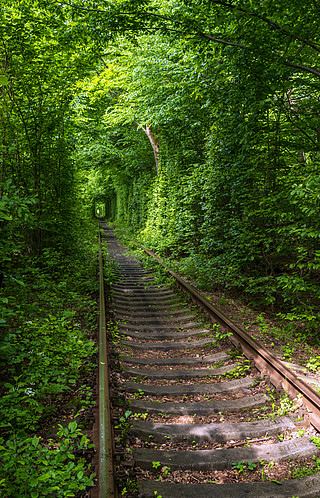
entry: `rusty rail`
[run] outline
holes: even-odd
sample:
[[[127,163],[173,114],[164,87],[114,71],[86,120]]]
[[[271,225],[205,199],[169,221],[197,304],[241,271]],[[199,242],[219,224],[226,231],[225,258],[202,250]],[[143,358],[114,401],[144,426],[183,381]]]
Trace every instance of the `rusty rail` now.
[[[116,496],[114,473],[113,442],[111,419],[111,408],[109,386],[109,372],[107,352],[106,319],[105,294],[104,289],[103,262],[101,235],[99,228],[99,284],[100,290],[99,294],[100,298],[99,329],[99,498],[112,498]]]
[[[306,415],[309,419],[311,424],[318,430],[320,430],[320,396],[314,389],[297,376],[266,348],[260,343],[235,324],[211,303],[207,298],[202,295],[190,284],[185,281],[178,275],[167,267],[161,258],[135,241],[136,244],[145,251],[148,255],[157,260],[160,265],[174,278],[182,290],[190,294],[192,298],[214,321],[219,323],[226,331],[232,333],[230,339],[236,347],[241,347],[246,357],[254,362],[259,371],[265,376],[269,378],[271,383],[277,388],[281,387],[292,397],[302,396],[303,401],[306,407],[307,411]]]

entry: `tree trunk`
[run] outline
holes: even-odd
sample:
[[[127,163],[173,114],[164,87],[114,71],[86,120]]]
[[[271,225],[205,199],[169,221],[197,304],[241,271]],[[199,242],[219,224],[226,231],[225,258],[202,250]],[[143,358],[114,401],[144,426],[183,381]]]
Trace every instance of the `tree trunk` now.
[[[159,156],[159,145],[155,136],[152,130],[149,126],[150,125],[146,125],[145,129],[144,127],[143,129],[147,135],[152,146],[154,153],[156,168],[158,174]]]

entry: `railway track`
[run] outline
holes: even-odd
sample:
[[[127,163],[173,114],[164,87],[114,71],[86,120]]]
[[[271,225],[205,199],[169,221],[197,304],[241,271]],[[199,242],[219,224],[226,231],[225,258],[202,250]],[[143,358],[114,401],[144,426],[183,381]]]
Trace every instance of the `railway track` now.
[[[118,264],[118,281],[112,285],[112,306],[115,324],[110,332],[113,345],[112,374],[113,390],[112,394],[115,443],[116,477],[123,495],[147,497],[263,497],[320,497],[320,446],[317,438],[318,416],[317,393],[297,379],[258,344],[258,351],[252,339],[245,343],[246,337],[238,334],[224,317],[215,315],[213,323],[199,315],[192,303],[168,286],[157,284],[152,274],[124,250],[110,230],[103,224],[105,242],[112,257]],[[293,400],[280,388],[283,384],[292,395]],[[197,292],[192,298],[199,303]]]

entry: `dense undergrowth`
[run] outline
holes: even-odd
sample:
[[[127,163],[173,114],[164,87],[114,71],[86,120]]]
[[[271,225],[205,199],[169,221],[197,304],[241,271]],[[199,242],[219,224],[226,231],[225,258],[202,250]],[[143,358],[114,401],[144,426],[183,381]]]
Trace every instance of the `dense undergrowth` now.
[[[97,310],[97,224],[86,222],[84,228],[77,224],[59,245],[45,247],[37,256],[23,252],[15,255],[15,263],[11,269],[11,276],[1,290],[2,308],[2,331],[0,343],[1,389],[0,410],[1,414],[0,429],[0,497],[79,496],[94,483],[94,474],[90,468],[90,460],[93,446],[86,434],[88,426],[87,416],[92,412],[95,382]],[[75,240],[70,244],[72,232]]]

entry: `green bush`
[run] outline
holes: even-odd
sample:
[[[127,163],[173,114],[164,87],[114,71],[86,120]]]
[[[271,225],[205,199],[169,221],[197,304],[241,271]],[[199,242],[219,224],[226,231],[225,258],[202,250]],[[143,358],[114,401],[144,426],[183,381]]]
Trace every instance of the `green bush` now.
[[[74,497],[78,491],[83,491],[89,486],[93,486],[95,474],[90,473],[90,467],[84,458],[77,458],[74,454],[84,452],[93,447],[89,440],[78,428],[76,422],[70,422],[67,428],[60,427],[57,440],[50,440],[46,444],[38,437],[19,438],[18,436],[12,436],[6,441],[0,438],[0,460],[1,466],[0,489],[0,497],[20,497],[25,496],[36,498],[43,496]]]

